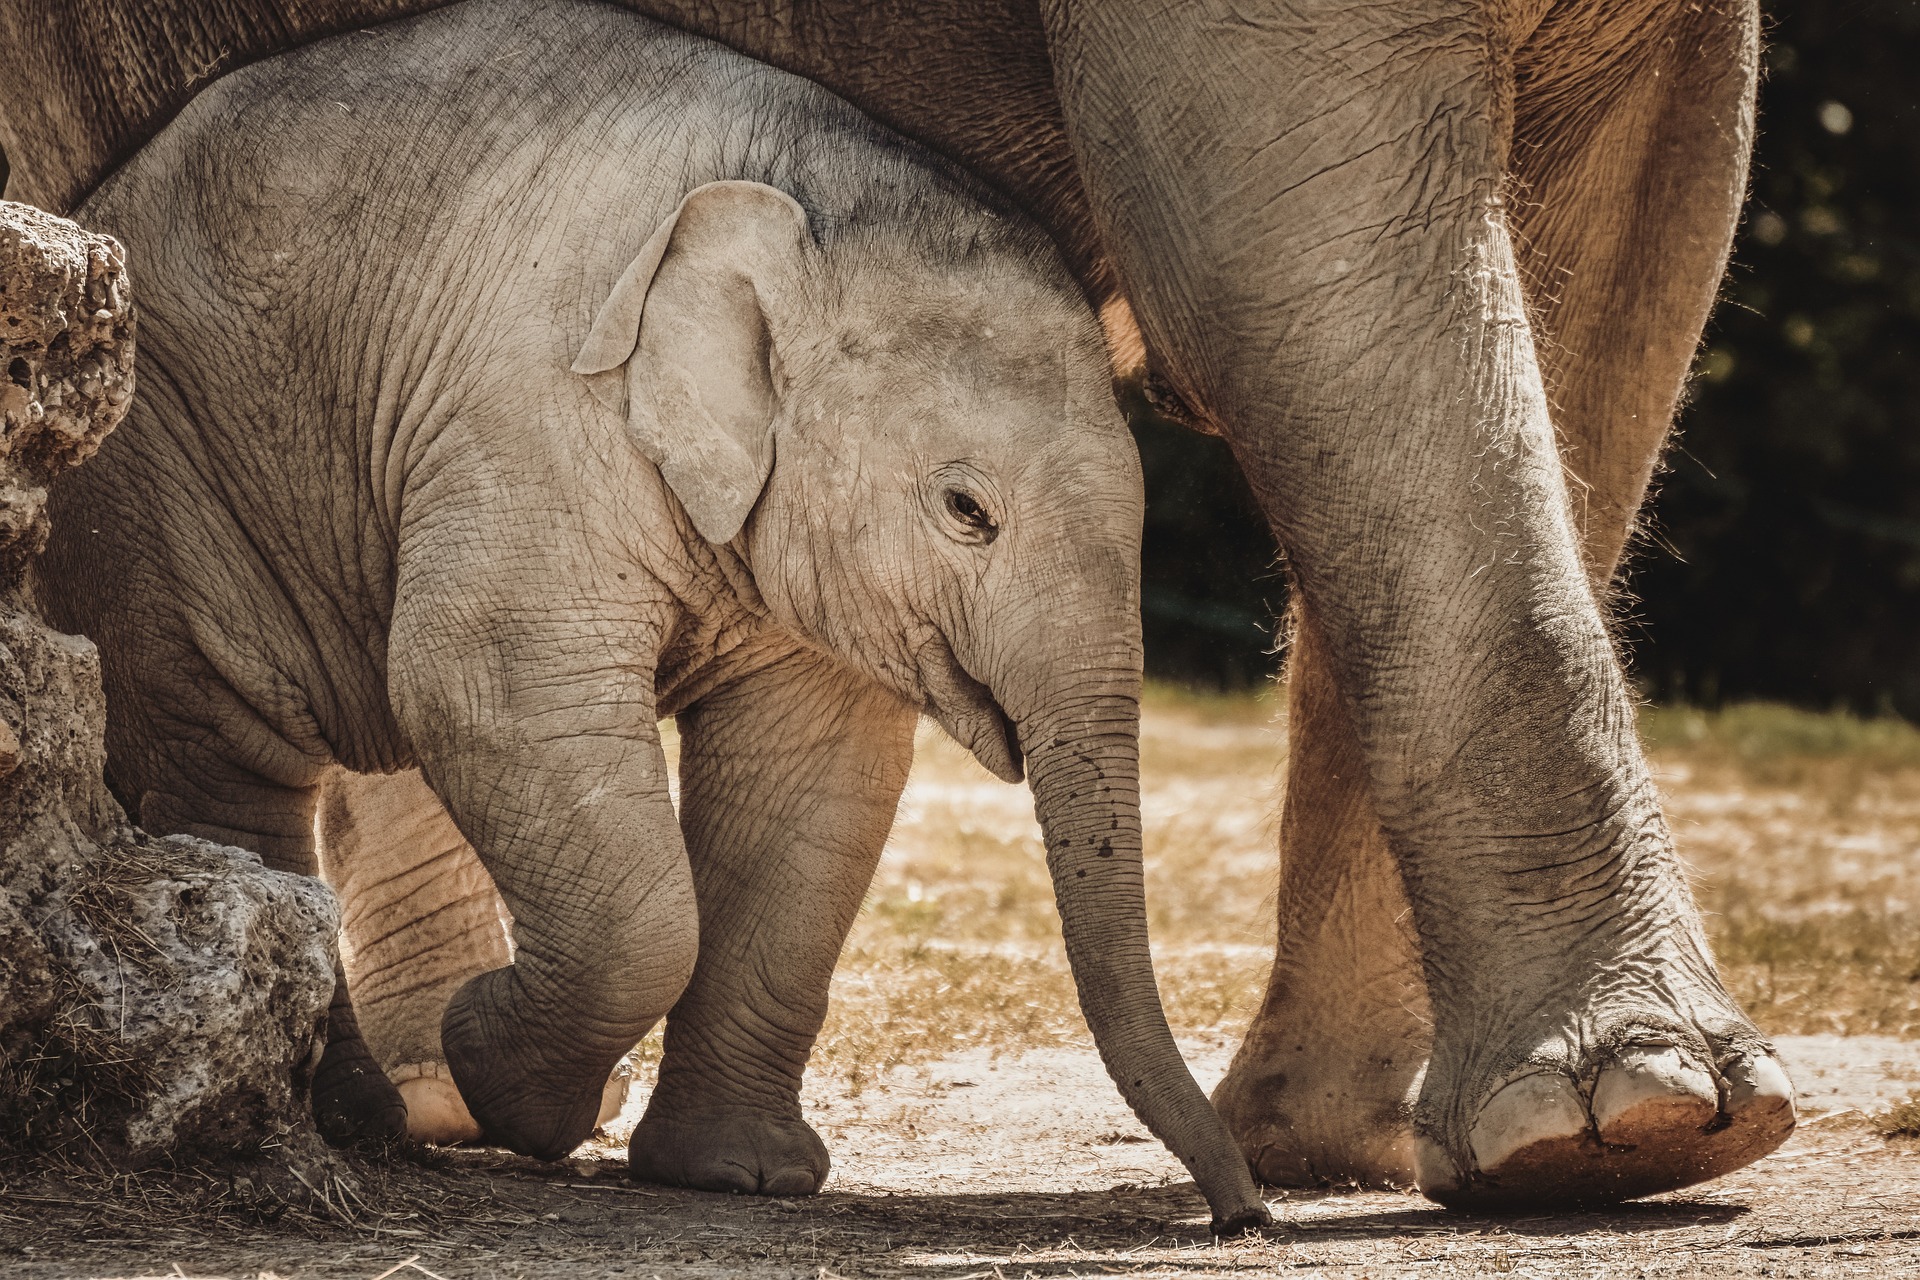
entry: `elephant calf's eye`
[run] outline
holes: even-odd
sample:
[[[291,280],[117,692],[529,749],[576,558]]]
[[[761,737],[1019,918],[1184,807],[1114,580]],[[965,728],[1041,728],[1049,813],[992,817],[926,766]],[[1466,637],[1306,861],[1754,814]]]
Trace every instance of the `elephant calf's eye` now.
[[[997,536],[998,527],[982,504],[971,494],[961,489],[948,489],[945,495],[945,501],[948,512],[961,524],[974,533],[981,541],[990,542]]]

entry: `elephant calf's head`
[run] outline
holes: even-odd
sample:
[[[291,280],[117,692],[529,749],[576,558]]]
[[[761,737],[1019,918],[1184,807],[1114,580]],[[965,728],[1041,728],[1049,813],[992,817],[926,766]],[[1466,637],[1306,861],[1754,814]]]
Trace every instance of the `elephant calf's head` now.
[[[1115,406],[1096,321],[1050,245],[1033,227],[943,188],[898,196],[899,210],[822,218],[817,229],[793,197],[761,183],[729,181],[697,187],[667,219],[615,285],[574,365],[604,402],[617,405],[702,538],[738,545],[774,615],[927,710],[997,775],[1020,779],[1022,719],[1050,715],[1065,701],[1135,692],[1140,660],[1137,588],[1142,496],[1137,456]]]

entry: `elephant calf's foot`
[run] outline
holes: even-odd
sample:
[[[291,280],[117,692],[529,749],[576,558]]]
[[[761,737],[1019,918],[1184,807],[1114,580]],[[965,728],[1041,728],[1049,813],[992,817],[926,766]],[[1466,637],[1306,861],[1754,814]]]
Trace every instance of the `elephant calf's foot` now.
[[[408,1112],[406,1103],[372,1056],[363,1039],[357,1036],[329,1041],[311,1083],[314,1119],[323,1137],[335,1145],[396,1141],[407,1133]]]
[[[480,1124],[472,1117],[446,1065],[440,1062],[411,1063],[395,1069],[391,1076],[406,1106],[406,1134],[414,1141],[443,1145],[476,1142],[483,1136]],[[631,1071],[623,1066],[609,1078],[602,1095],[596,1126],[604,1126],[619,1115],[627,1099],[631,1078]]]
[[[1734,1044],[1648,1032],[1613,1038],[1614,1047],[1583,1062],[1575,1055],[1543,1051],[1481,1093],[1483,1100],[1469,1121],[1460,1149],[1451,1150],[1429,1132],[1416,1139],[1417,1183],[1424,1194],[1448,1206],[1493,1209],[1615,1202],[1699,1183],[1748,1165],[1784,1143],[1796,1124],[1792,1087],[1778,1060],[1753,1036]],[[1423,1102],[1431,1103],[1437,1083],[1430,1074]]]
[[[558,1161],[589,1137],[598,1123],[603,1084],[621,1055],[608,1053],[597,1067],[582,1055],[541,1052],[554,1047],[551,1038],[507,1034],[493,1028],[514,1023],[492,1012],[502,1002],[496,994],[511,983],[511,970],[496,970],[469,981],[449,1003],[442,1022],[442,1050],[459,1095],[481,1130],[482,1140],[537,1159]],[[531,1038],[537,1048],[524,1047]]]
[[[822,1187],[831,1166],[828,1151],[818,1135],[803,1121],[742,1110],[730,1110],[697,1117],[646,1116],[635,1130],[630,1145],[630,1171],[634,1180],[706,1190],[782,1196],[812,1195]]]

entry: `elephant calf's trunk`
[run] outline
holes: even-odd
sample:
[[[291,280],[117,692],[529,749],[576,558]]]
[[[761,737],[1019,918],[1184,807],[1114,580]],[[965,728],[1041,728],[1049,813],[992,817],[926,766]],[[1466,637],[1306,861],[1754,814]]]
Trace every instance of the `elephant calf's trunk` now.
[[[1168,1027],[1151,963],[1145,909],[1138,783],[1138,712],[1133,700],[1117,698],[1078,709],[1071,723],[1023,724],[1022,733],[1070,964],[1084,1014],[1107,1069],[1134,1112],[1187,1168],[1213,1211],[1213,1232],[1224,1237],[1272,1221],[1238,1146],[1188,1070]]]

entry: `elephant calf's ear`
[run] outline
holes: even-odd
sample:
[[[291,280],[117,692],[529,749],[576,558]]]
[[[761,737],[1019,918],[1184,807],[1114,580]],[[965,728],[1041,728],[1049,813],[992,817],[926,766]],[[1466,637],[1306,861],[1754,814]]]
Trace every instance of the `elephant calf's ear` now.
[[[805,213],[791,196],[763,184],[726,180],[692,190],[656,231],[616,283],[571,368],[587,378],[596,398],[623,411],[639,448],[653,461],[703,537],[718,544],[736,536],[763,489],[773,461],[772,423],[779,403],[772,373],[773,342],[763,301],[773,280],[794,270],[810,241]]]

